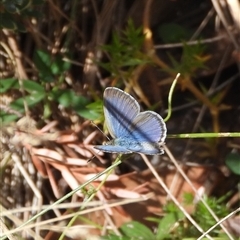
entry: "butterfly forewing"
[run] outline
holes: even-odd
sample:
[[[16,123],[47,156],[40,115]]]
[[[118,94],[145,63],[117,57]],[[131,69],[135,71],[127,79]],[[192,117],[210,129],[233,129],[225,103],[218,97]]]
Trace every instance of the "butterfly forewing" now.
[[[136,100],[133,97],[119,89],[112,87],[108,87],[104,92],[104,109],[105,121],[110,134],[114,138],[118,138],[124,136],[126,136],[130,134],[130,130],[133,119],[136,117],[140,110],[140,107]]]

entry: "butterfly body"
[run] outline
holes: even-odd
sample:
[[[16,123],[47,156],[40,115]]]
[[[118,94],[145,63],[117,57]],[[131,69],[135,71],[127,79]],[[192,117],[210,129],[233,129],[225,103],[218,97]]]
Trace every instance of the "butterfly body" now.
[[[140,112],[140,107],[136,100],[129,94],[115,87],[110,87],[105,89],[104,94],[104,109],[105,121],[110,134],[114,138],[103,145],[95,146],[95,148],[105,152],[118,153],[122,153],[126,154],[134,152],[143,153],[148,155],[161,154],[163,153],[162,145],[166,136],[166,126],[160,115],[152,111]]]

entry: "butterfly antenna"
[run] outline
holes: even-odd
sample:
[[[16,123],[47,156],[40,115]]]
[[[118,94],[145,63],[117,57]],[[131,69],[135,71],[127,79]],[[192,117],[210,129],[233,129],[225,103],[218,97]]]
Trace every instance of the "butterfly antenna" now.
[[[92,120],[91,123],[92,124],[106,137],[109,141],[110,141],[109,137],[96,125]]]
[[[95,155],[93,156],[89,159],[88,158],[87,163],[91,162],[96,156]]]

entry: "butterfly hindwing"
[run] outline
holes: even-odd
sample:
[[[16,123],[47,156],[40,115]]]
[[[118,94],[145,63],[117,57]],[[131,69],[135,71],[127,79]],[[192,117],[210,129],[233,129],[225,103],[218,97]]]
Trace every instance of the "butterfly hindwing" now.
[[[142,142],[148,142],[152,143],[157,142],[163,142],[166,136],[166,127],[164,122],[160,115],[152,111],[147,111],[139,113],[133,121],[131,135],[139,141]]]
[[[124,147],[116,145],[99,145],[95,146],[96,149],[106,152],[113,153],[117,153],[128,154],[133,152]]]

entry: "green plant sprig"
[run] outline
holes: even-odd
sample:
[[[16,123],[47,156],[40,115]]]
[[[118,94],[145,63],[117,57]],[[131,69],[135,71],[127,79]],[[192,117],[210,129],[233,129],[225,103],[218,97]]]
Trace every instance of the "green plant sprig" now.
[[[211,138],[228,137],[240,137],[240,132],[223,132],[219,133],[192,133],[176,134],[170,134],[169,133],[168,138]]]
[[[164,120],[164,122],[166,122],[170,119],[172,111],[172,97],[174,89],[176,85],[177,81],[180,76],[180,74],[179,72],[176,76],[176,77],[173,82],[170,89],[168,97],[168,114]]]

